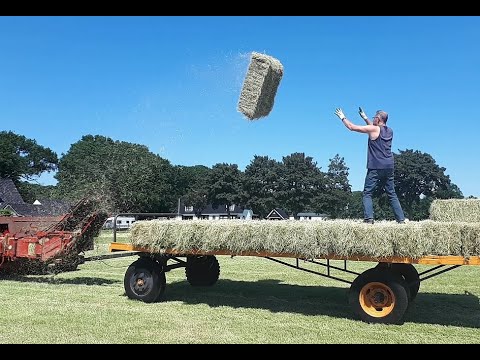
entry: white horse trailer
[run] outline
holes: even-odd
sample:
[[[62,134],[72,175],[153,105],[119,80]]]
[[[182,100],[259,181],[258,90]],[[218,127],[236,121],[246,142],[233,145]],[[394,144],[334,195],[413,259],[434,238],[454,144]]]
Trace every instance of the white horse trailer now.
[[[129,229],[136,220],[135,217],[119,216],[118,216],[116,220],[116,229],[119,230],[125,230]],[[104,224],[104,228],[107,229],[113,229],[113,224],[115,217],[109,217]]]

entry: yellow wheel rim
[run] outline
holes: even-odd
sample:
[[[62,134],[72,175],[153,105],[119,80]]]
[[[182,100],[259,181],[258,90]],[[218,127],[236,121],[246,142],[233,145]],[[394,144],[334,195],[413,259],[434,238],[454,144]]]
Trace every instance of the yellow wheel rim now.
[[[359,301],[360,305],[364,312],[373,317],[381,318],[386,316],[390,314],[393,310],[395,306],[395,296],[391,288],[384,284],[379,282],[372,282],[365,285],[361,290],[359,296]]]

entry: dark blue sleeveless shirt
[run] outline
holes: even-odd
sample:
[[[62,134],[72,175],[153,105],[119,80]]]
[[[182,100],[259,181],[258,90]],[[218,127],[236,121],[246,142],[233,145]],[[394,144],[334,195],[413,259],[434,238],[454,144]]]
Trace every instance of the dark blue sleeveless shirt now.
[[[394,159],[391,150],[392,141],[393,137],[393,130],[385,126],[380,126],[380,133],[377,139],[373,140],[369,138],[368,143],[367,169],[394,169]]]

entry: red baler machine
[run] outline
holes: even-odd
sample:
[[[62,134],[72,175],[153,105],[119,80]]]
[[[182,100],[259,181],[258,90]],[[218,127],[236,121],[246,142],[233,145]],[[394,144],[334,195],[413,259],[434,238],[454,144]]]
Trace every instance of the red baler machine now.
[[[107,217],[105,212],[96,210],[98,203],[91,199],[83,199],[76,204],[61,220],[42,230],[13,233],[6,231],[0,235],[0,272],[6,272],[14,274],[34,274],[75,270],[79,264],[83,262],[82,252],[93,249],[93,240],[100,230]],[[14,223],[15,218],[9,220]]]

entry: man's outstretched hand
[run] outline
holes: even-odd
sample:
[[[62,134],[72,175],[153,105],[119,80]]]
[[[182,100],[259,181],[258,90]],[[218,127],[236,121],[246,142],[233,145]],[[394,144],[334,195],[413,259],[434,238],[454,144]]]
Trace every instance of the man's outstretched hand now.
[[[341,108],[336,108],[335,111],[335,115],[337,115],[342,121],[345,117],[346,118]]]
[[[361,107],[359,107],[359,114],[362,118],[363,120],[367,121],[368,119],[367,115],[365,113]]]

